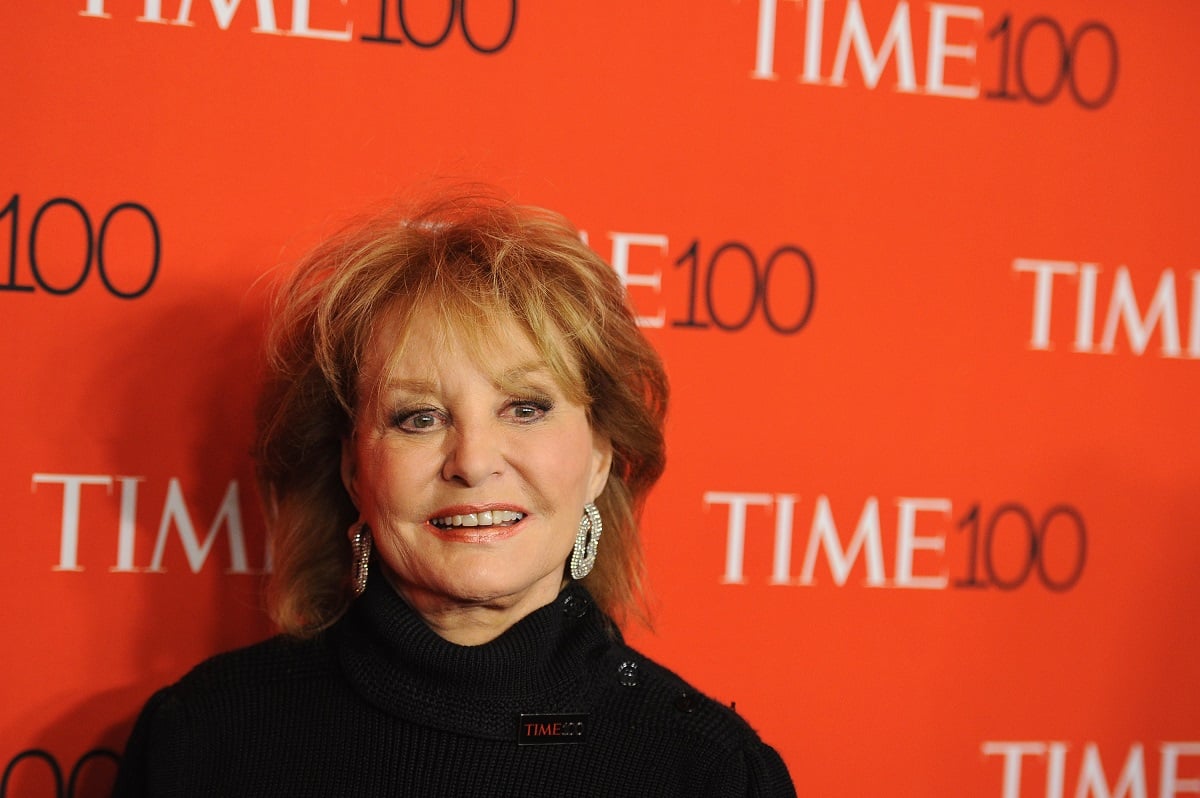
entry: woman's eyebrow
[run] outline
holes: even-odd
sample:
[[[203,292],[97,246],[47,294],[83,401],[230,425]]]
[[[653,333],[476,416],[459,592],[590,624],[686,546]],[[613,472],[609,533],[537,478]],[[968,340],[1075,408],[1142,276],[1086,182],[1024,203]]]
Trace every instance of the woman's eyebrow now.
[[[548,379],[554,382],[554,375],[545,362],[541,360],[531,360],[508,369],[497,375],[494,384],[501,389],[509,389],[516,386],[528,386],[531,382],[540,383]]]
[[[549,367],[543,360],[539,359],[527,361],[506,370],[500,374],[500,379],[507,380],[518,380],[530,374],[540,372],[549,373]]]
[[[386,393],[395,393],[400,392],[414,394],[430,394],[435,392],[437,387],[433,381],[415,378],[396,377],[387,380],[382,387]]]

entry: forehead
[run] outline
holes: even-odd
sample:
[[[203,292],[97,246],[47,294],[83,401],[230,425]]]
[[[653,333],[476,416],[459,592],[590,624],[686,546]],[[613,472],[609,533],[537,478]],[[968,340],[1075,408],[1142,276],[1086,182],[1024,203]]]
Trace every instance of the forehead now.
[[[575,399],[583,393],[578,366],[562,335],[555,331],[535,337],[508,311],[480,314],[470,318],[442,309],[418,307],[407,313],[396,311],[382,313],[373,328],[360,374],[360,382],[368,391],[398,380],[425,379],[437,371],[439,364],[449,358],[466,357],[481,372],[490,376],[500,385],[538,371],[552,378],[567,395]]]
[[[488,320],[485,333],[481,326],[456,324],[438,314],[422,310],[406,320],[393,315],[383,317],[376,325],[372,335],[368,368],[403,373],[429,371],[440,361],[450,357],[467,357],[482,370],[488,372],[509,367],[516,362],[542,361],[541,355],[531,338],[510,316]]]

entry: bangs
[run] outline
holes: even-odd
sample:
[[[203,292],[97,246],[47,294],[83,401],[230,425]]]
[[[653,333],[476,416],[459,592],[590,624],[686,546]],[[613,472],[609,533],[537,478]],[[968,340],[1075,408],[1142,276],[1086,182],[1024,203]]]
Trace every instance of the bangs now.
[[[522,291],[516,296],[503,292],[500,284],[475,280],[448,280],[446,272],[459,270],[451,268],[439,270],[441,275],[406,295],[394,297],[380,313],[368,339],[367,352],[382,353],[382,362],[376,375],[363,368],[359,376],[365,380],[359,387],[360,399],[377,402],[386,386],[396,380],[399,365],[410,352],[412,330],[417,319],[428,319],[436,337],[431,350],[423,355],[433,361],[452,346],[461,347],[466,355],[485,371],[491,371],[498,352],[519,344],[513,336],[523,336],[538,358],[528,367],[547,372],[568,400],[590,411],[591,399],[581,365],[577,341],[559,328],[554,319],[537,308]],[[519,377],[502,380],[504,390],[515,391]]]

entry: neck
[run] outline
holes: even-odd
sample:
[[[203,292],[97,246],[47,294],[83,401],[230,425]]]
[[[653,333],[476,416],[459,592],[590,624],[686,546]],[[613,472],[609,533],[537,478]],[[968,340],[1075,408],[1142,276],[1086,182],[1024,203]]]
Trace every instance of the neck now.
[[[470,599],[450,597],[419,589],[401,581],[389,571],[385,574],[390,585],[436,634],[449,642],[463,646],[476,646],[491,642],[529,614],[554,601],[565,582],[561,580],[536,585],[517,595]]]

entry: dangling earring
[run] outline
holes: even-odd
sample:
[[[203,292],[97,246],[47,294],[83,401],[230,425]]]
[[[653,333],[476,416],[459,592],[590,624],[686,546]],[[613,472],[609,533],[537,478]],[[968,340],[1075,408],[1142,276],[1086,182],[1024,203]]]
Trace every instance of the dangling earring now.
[[[584,513],[581,519],[574,545],[570,565],[571,577],[576,580],[581,580],[591,572],[596,560],[598,544],[602,530],[602,520],[599,512],[594,504],[589,503],[584,506]]]
[[[369,564],[372,547],[372,540],[370,530],[365,521],[359,521],[349,529],[349,535],[352,547],[351,584],[354,598],[356,598],[364,592],[368,577]]]

